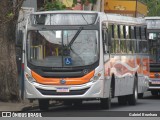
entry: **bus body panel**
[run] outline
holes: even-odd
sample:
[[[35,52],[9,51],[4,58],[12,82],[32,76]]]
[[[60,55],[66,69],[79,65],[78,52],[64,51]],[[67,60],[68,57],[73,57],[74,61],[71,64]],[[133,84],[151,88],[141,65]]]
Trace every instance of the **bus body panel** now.
[[[159,47],[160,46],[159,39],[160,29],[159,25],[160,27],[159,20],[160,22],[160,17],[156,16],[152,16],[154,17],[147,17],[145,18],[147,23],[147,32],[149,41],[149,45],[150,61],[150,73],[149,78],[150,76],[149,81],[149,88],[148,90],[154,95],[158,95],[160,92],[160,68],[159,70],[160,66],[160,56],[159,52],[160,54]]]
[[[63,87],[65,86],[53,86],[37,84],[33,84],[26,80],[25,82],[26,86],[27,86],[25,91],[26,93],[26,98],[30,99],[43,98],[48,98],[53,99],[51,98],[58,99],[64,99],[75,98],[84,99],[95,98],[93,99],[99,98],[103,98],[102,88],[101,86],[103,85],[103,81],[101,80],[97,81],[94,83],[88,83],[83,85],[67,86]],[[58,95],[54,95],[57,89],[58,88],[69,88],[69,90],[73,92],[75,91],[82,90],[88,88],[84,93],[85,94],[77,95],[67,95],[67,92],[66,95],[61,95],[61,93]],[[39,89],[45,90],[46,92],[44,96],[40,91],[38,89]],[[53,95],[50,93],[53,92]],[[47,93],[50,94],[48,96]],[[51,92],[47,92],[48,90],[49,91]],[[37,89],[35,88],[39,88]]]
[[[88,75],[87,80],[83,77],[71,78],[65,77],[67,78],[52,78],[46,78],[39,75],[34,71],[34,73],[32,72],[33,70],[28,67],[27,62],[27,54],[25,54],[24,61],[25,59],[24,66],[25,70],[24,74],[25,78],[25,92],[26,98],[31,99],[41,99],[45,98],[52,99],[93,99],[108,98],[110,93],[111,84],[113,75],[114,75],[115,79],[115,87],[114,96],[121,96],[133,94],[133,90],[135,79],[136,74],[137,74],[138,80],[138,93],[142,93],[146,91],[147,87],[148,77],[148,57],[142,57],[141,55],[135,54],[131,54],[127,55],[123,54],[114,54],[114,55],[110,53],[104,54],[103,44],[102,29],[102,22],[106,20],[108,25],[108,21],[111,21],[111,17],[110,19],[103,13],[98,13],[98,17],[97,21],[99,22],[99,62],[97,67],[93,70],[92,71],[91,75]],[[136,23],[133,19],[131,23],[132,18],[128,18],[128,25],[135,25]],[[66,82],[71,81],[73,81],[69,83],[65,84],[58,83],[62,80],[66,80]],[[27,36],[29,30],[29,26],[27,26],[26,35],[24,36]],[[27,41],[26,39],[24,43],[25,47],[25,51],[27,51],[26,43]],[[83,12],[79,11],[81,12],[74,12],[79,14],[84,13],[89,13],[87,12]],[[66,92],[58,92],[60,88]],[[127,23],[127,21],[122,19],[123,24]],[[41,27],[37,26],[38,27],[34,26],[34,29],[38,28],[41,29]],[[67,13],[75,13],[73,12],[64,12]],[[33,81],[30,81],[30,76]],[[74,81],[79,80],[79,83]],[[50,28],[54,26],[52,26],[47,27]],[[48,14],[46,13],[48,12],[44,13],[42,14]],[[142,23],[137,23],[139,25]],[[98,76],[97,80],[95,78]],[[35,14],[39,14],[41,13],[37,13]],[[119,17],[121,16],[117,16],[115,17]],[[107,46],[108,48],[109,50],[109,46]],[[115,21],[118,22],[119,24],[119,21]],[[33,28],[33,26],[30,27]],[[57,12],[52,12],[55,13]]]
[[[119,96],[123,95],[132,94],[133,88],[134,79],[136,72],[140,72],[138,74],[138,92],[141,93],[142,93],[148,89],[148,76],[147,78],[148,72],[148,68],[147,70],[145,65],[144,68],[145,66],[144,70],[143,68],[140,64],[141,62],[145,63],[143,59],[139,60],[141,59],[137,58],[137,55],[125,55],[121,54],[123,55],[111,55],[111,59],[107,62],[105,64],[105,75],[108,76],[112,76],[114,73],[115,79],[115,96]],[[147,57],[144,59],[148,59],[148,57]],[[148,63],[145,64],[148,66]],[[145,76],[142,74],[145,73]]]

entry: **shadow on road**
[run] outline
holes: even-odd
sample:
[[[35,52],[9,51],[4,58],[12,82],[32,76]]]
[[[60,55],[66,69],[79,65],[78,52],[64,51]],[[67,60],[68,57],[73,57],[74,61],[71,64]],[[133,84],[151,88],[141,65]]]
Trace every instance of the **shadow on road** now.
[[[160,95],[156,96],[147,96],[142,99],[149,99],[156,100],[160,100]]]
[[[80,106],[76,106],[72,105],[73,106],[61,105],[50,105],[49,110],[47,112],[57,113],[60,112],[58,113],[69,112],[75,112],[78,111],[76,112],[94,111],[92,112],[97,111],[113,111],[111,110],[115,111],[117,109],[127,109],[129,107],[133,107],[135,106],[125,105],[119,105],[118,102],[112,102],[111,107],[111,109],[109,110],[102,109],[100,106],[100,104],[97,100],[97,102],[89,103],[84,103]],[[35,111],[46,112],[44,111],[40,111],[38,106],[34,106],[36,107],[31,107],[25,108],[21,111],[27,111],[25,112],[31,111]],[[136,104],[139,106],[140,105],[144,105],[145,103],[140,101]]]
[[[56,113],[60,112],[58,113],[70,112],[74,112],[79,111],[77,112],[84,111],[94,111],[92,112],[97,111],[119,111],[134,110],[132,111],[137,110],[142,110],[144,106],[148,106],[152,100],[155,101],[160,100],[160,96],[152,96],[150,92],[148,92],[148,93],[144,95],[143,99],[139,99],[136,106],[124,105],[119,105],[118,102],[117,98],[112,99],[111,109],[109,110],[105,110],[100,107],[100,101],[84,101],[82,105],[78,106],[73,106],[75,105],[69,106],[61,104],[57,105],[58,104],[50,104],[49,110],[48,111],[52,113]],[[23,109],[22,111],[27,111],[25,112],[32,111],[38,111],[42,112],[39,109],[38,105],[33,107],[34,106],[28,107]]]

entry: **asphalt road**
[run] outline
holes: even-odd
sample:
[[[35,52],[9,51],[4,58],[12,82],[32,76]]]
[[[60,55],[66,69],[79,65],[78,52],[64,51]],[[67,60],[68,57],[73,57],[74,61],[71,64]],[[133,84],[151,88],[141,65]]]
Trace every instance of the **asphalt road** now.
[[[152,96],[150,92],[146,92],[144,95],[143,99],[138,99],[137,105],[135,106],[128,106],[130,105],[120,106],[118,103],[118,102],[117,98],[112,99],[111,109],[109,110],[105,110],[101,109],[99,102],[100,101],[84,101],[82,105],[78,107],[72,106],[67,106],[63,105],[57,106],[51,106],[48,111],[41,111],[37,108],[28,110],[29,113],[29,111],[36,112],[41,112],[43,116],[56,117],[81,117],[79,116],[88,117],[96,117],[94,116],[104,117],[108,116],[113,117],[125,117],[130,116],[127,114],[132,113],[130,114],[138,113],[142,114],[143,112],[150,113],[157,113],[157,112],[154,111],[158,111],[158,117],[159,115],[160,117],[160,96]]]

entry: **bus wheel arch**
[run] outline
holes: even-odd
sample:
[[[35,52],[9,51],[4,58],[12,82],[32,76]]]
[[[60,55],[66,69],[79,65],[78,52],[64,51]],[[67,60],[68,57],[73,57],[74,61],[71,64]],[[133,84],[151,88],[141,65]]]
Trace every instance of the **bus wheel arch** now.
[[[114,96],[115,86],[115,78],[113,73],[111,76],[111,82],[109,86],[109,94],[108,98],[101,98],[100,100],[100,104],[102,109],[110,109],[111,107],[111,100]]]
[[[143,93],[141,93],[139,92],[139,88],[138,89],[138,98],[141,99],[143,98]],[[137,79],[137,85],[139,86],[138,77],[138,73],[136,71],[135,76]]]

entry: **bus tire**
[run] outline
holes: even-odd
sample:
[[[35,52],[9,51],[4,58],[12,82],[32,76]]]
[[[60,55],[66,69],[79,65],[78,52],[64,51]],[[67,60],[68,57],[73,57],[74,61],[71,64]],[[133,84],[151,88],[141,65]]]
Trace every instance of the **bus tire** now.
[[[136,105],[138,97],[138,87],[137,83],[138,83],[136,75],[134,81],[133,94],[127,96],[129,97],[127,97],[128,103],[130,105]]]
[[[127,96],[119,96],[118,99],[118,104],[121,105],[126,105],[127,103]]]
[[[112,88],[110,88],[109,95],[109,97],[107,98],[101,98],[100,100],[100,104],[102,109],[110,109],[111,107],[111,100],[112,92]]]
[[[139,99],[142,99],[144,94],[143,93],[139,93],[138,96]]]
[[[152,90],[151,93],[153,96],[158,96],[158,91],[156,91]]]
[[[43,111],[44,111],[48,110],[49,106],[49,99],[40,99],[38,100],[39,104],[39,109]]]

